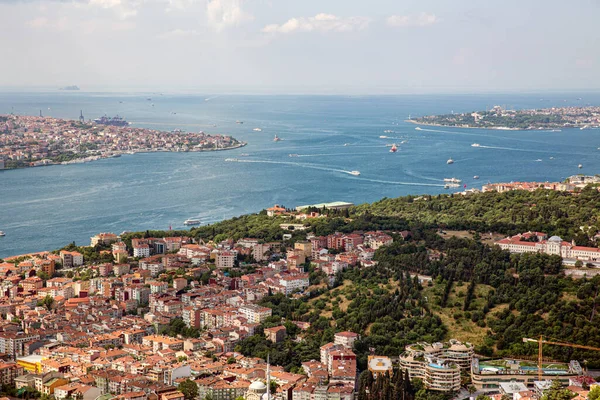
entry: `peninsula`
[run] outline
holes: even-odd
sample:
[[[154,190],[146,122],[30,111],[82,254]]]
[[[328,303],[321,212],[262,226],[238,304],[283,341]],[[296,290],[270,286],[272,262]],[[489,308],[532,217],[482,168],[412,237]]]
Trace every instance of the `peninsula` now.
[[[557,107],[542,109],[518,110],[508,110],[496,105],[492,110],[427,116],[410,119],[406,121],[422,125],[445,126],[451,127],[514,130],[558,130],[564,128],[571,128],[588,129],[600,127],[600,106],[574,107]]]
[[[126,153],[167,151],[168,152],[191,152],[225,150],[241,147],[247,144],[227,135],[208,135],[203,132],[195,133],[188,133],[178,130],[170,132],[141,128],[135,128],[128,125],[122,126],[105,125],[95,122],[78,121],[44,117],[7,115],[0,115],[0,169],[7,169],[58,164],[87,162],[110,157],[116,157]]]

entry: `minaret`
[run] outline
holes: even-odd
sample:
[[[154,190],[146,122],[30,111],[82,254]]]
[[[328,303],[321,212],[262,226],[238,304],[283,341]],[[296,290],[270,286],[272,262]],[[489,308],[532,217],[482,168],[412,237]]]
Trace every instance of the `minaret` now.
[[[267,400],[271,400],[270,389],[270,356],[268,353],[267,362],[267,369],[266,373],[267,375],[267,382],[266,387],[267,385],[267,390],[266,394],[267,394],[266,398]]]

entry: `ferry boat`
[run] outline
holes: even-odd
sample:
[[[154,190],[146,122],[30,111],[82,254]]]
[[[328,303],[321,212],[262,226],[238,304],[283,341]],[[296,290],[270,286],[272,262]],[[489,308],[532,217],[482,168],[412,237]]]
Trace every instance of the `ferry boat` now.
[[[0,231],[0,237],[5,236],[5,233],[2,231]]]
[[[101,125],[117,126],[118,127],[128,126],[130,123],[126,121],[126,120],[119,116],[111,117],[104,115],[104,116],[94,119],[94,122]]]
[[[444,189],[455,188],[461,187],[459,186],[461,185],[454,183],[448,183],[444,185]]]
[[[479,147],[482,146],[478,143],[474,143],[470,146],[475,147]]]
[[[186,219],[188,220],[184,221],[184,225],[188,226],[199,225],[201,224],[201,221],[197,219]]]
[[[389,151],[392,153],[398,152],[397,151],[398,149],[395,143],[394,143],[390,149]]]
[[[273,141],[276,142],[281,141],[281,139],[276,135],[275,134]]]
[[[454,162],[455,161],[451,158],[447,160],[447,164],[453,164]]]
[[[456,183],[460,183],[463,182],[459,179],[452,177],[454,178],[444,178],[444,182]]]
[[[253,131],[260,132],[263,130],[260,128],[254,128]]]
[[[350,174],[355,176],[359,176],[360,174],[360,172],[356,170],[352,170],[354,171],[350,171]]]

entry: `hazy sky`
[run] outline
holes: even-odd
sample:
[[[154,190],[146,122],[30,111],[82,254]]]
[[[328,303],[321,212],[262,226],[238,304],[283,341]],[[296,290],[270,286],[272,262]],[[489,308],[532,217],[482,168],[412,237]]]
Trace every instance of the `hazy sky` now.
[[[285,92],[289,91],[322,92],[327,91],[377,93],[600,89],[600,0],[509,0],[497,1],[475,0],[58,0],[0,0],[0,86],[61,86],[75,84],[85,89],[143,88],[152,89],[212,89]]]

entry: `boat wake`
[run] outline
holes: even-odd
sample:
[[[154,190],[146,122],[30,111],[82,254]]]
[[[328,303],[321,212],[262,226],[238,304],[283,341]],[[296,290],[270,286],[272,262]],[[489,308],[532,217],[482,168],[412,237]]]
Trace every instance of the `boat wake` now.
[[[243,163],[261,163],[270,164],[289,165],[301,167],[305,168],[321,170],[325,171],[345,173],[345,174],[354,175],[353,171],[346,170],[333,168],[328,167],[314,164],[301,163],[293,162],[273,161],[267,160],[236,160],[236,162]]]

